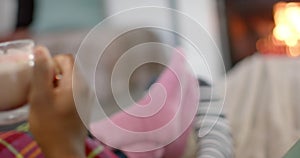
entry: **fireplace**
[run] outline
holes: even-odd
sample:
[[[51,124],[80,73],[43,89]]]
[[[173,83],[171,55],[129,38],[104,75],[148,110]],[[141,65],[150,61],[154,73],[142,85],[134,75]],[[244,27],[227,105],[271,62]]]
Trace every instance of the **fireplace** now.
[[[291,57],[296,57],[300,56],[299,49],[300,51],[300,5],[299,0],[293,1],[264,0],[263,0],[226,0],[227,20],[228,30],[231,52],[231,57],[233,64],[234,64],[246,57],[256,52],[267,54],[274,54],[287,55]]]

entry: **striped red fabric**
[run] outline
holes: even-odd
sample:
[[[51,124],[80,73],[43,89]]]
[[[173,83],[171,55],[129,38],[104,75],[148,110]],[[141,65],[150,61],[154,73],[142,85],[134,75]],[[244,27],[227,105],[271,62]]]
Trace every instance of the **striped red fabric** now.
[[[0,133],[0,157],[3,158],[44,158],[44,156],[41,150],[38,145],[27,132],[13,131],[8,131],[10,132]],[[89,158],[117,158],[117,156],[112,152],[97,141],[87,138],[85,143],[86,145],[86,156]]]

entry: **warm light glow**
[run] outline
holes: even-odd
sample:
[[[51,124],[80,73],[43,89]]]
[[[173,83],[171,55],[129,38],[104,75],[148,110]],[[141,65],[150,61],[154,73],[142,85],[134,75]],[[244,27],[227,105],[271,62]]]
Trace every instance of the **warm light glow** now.
[[[298,43],[298,39],[293,37],[286,39],[285,42],[287,46],[292,47],[296,46]]]
[[[289,47],[294,47],[298,45],[299,45],[300,37],[300,4],[292,2],[288,3],[284,2],[278,2],[274,7],[274,17],[275,25],[276,25],[273,31],[273,35],[277,40],[282,41]],[[295,53],[295,50],[289,55],[294,56],[299,56],[299,54],[300,53]],[[298,48],[297,51],[298,52]]]
[[[288,54],[288,55],[292,57],[296,57],[300,56],[300,46],[298,45],[294,47],[289,47]]]
[[[277,40],[284,41],[289,40],[287,39],[292,38],[293,35],[292,34],[291,29],[290,31],[289,26],[281,24],[282,25],[278,25],[274,28],[273,33],[273,34]]]

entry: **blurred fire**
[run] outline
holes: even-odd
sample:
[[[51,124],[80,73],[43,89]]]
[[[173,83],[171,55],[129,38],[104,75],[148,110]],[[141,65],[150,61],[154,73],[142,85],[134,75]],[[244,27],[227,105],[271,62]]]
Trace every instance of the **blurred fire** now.
[[[274,18],[275,26],[273,30],[271,35],[265,38],[261,39],[258,40],[256,44],[258,51],[264,54],[272,54],[287,55],[291,57],[296,57],[300,56],[300,3],[294,2],[279,2],[274,5]]]

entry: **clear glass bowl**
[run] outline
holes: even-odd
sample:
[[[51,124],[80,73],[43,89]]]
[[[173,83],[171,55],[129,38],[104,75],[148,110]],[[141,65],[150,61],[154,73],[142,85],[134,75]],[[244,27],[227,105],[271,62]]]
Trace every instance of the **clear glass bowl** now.
[[[0,43],[0,105],[0,125],[4,125],[16,123],[27,119],[28,115],[28,103],[27,105],[28,98],[28,94],[30,81],[32,74],[32,68],[34,64],[34,57],[33,53],[34,43],[32,40],[18,40],[2,43]]]

